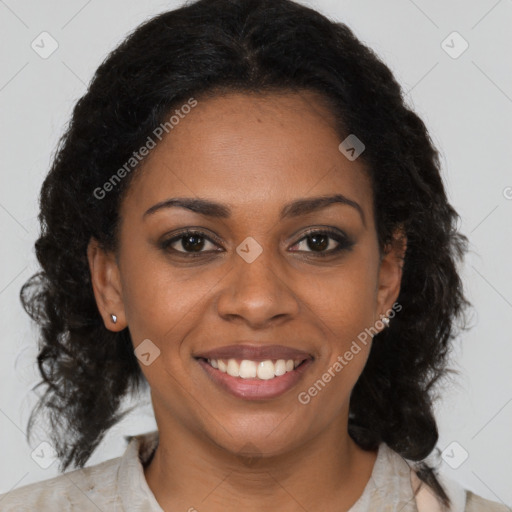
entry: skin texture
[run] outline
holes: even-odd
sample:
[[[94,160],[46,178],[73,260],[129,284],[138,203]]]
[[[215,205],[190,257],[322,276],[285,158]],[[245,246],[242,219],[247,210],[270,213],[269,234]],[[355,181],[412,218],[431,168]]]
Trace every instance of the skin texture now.
[[[258,95],[234,93],[202,100],[148,156],[121,205],[120,246],[117,254],[104,252],[93,239],[89,245],[88,255],[96,301],[107,328],[116,332],[128,326],[135,347],[148,338],[162,351],[152,364],[141,367],[149,383],[161,442],[144,475],[163,510],[231,511],[348,510],[365,490],[377,453],[363,451],[350,439],[347,430],[350,393],[363,369],[369,352],[370,342],[306,405],[299,404],[296,394],[307,389],[329,369],[364,329],[374,325],[399,297],[402,253],[393,248],[380,255],[373,215],[371,185],[361,160],[350,161],[337,149],[341,140],[321,99],[312,92]],[[192,354],[249,339],[255,344],[280,344],[309,352],[315,359],[296,387],[275,399],[252,402],[231,396],[211,382]],[[232,208],[229,219],[217,219],[176,207],[161,209],[143,218],[146,209],[171,197],[208,198]],[[350,205],[335,204],[306,215],[280,221],[280,208],[293,200],[340,193],[359,204],[363,215]],[[322,259],[308,243],[306,229],[331,227],[342,231],[354,242],[350,248]],[[202,257],[187,259],[180,239],[165,250],[158,245],[188,226],[203,231],[212,241],[205,240]],[[250,235],[264,250],[254,262],[248,264],[235,250]],[[339,244],[329,237],[328,251]],[[117,324],[112,324],[110,313],[117,314]]]

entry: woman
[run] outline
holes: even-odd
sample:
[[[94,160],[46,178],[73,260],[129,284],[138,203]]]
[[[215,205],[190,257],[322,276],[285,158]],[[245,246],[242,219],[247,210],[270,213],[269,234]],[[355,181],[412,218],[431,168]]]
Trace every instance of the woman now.
[[[297,511],[435,510],[502,511],[508,508],[484,499],[441,477],[425,460],[437,445],[438,433],[432,407],[432,387],[445,373],[448,354],[467,305],[456,266],[466,249],[466,238],[455,229],[457,215],[447,200],[439,172],[438,155],[421,120],[405,106],[400,89],[388,68],[345,27],[289,0],[201,0],[148,21],[124,41],[98,69],[86,95],[80,99],[41,192],[41,235],[35,245],[42,271],[25,284],[21,296],[26,309],[41,327],[42,346],[38,361],[46,391],[35,413],[47,414],[62,471],[73,465],[81,468],[51,480],[16,489],[1,498],[1,510],[107,510],[188,511],[272,510]],[[121,418],[120,402],[127,394],[148,384],[159,431],[133,437],[123,457],[84,469],[84,465],[107,430]]]

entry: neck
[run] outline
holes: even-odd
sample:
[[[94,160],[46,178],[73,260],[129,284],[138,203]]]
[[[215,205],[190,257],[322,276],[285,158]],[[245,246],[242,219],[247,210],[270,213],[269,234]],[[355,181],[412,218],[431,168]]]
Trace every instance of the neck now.
[[[187,429],[175,424],[171,428],[159,429],[160,437],[159,445],[151,462],[145,469],[146,480],[163,510],[196,510],[213,512],[243,510],[255,512],[277,509],[281,512],[303,510],[348,510],[359,498],[370,477],[377,454],[376,451],[364,451],[357,446],[348,435],[346,421],[336,421],[320,435],[302,444],[300,448],[275,456],[256,455],[240,457]]]

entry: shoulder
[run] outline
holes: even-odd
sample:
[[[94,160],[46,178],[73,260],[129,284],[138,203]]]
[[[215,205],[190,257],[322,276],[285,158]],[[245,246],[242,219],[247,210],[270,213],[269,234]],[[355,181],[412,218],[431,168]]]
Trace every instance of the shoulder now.
[[[451,505],[448,510],[451,512],[512,512],[512,509],[503,504],[486,499],[465,488],[457,482],[442,475],[438,475],[437,478],[450,500]],[[436,496],[432,489],[427,486],[422,486],[419,491],[416,497],[418,512],[442,511],[446,510]]]
[[[485,499],[484,498],[465,488],[459,483],[443,474],[437,474],[436,477],[438,481],[450,500],[449,512],[512,512],[512,509],[503,504]],[[411,486],[415,495],[415,499],[418,512],[440,512],[448,510],[442,504],[434,491],[430,487],[420,480],[415,471],[411,469]]]
[[[485,499],[480,496],[475,494],[471,491],[467,490],[466,493],[466,505],[465,512],[512,512],[512,508],[497,502],[492,501]]]
[[[62,474],[54,478],[24,486],[4,494],[0,495],[0,512],[51,511],[57,510],[64,512],[77,510],[86,511],[108,510],[116,504],[117,496],[116,478],[121,458],[115,458],[96,465]]]
[[[57,477],[18,488],[0,496],[0,512],[50,512],[65,512],[78,511],[82,512],[114,510],[120,512],[130,507],[134,510],[150,510],[161,511],[144,478],[142,463],[146,461],[158,444],[158,431],[134,436],[125,436],[128,445],[123,455],[92,466],[65,473]]]

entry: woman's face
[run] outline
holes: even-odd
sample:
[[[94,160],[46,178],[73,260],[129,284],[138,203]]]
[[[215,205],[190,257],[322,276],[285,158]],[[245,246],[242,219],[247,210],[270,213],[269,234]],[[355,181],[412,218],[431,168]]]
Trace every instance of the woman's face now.
[[[132,183],[121,208],[119,259],[90,250],[89,256],[94,278],[95,295],[108,328],[118,330],[128,327],[150,387],[159,429],[169,425],[235,453],[250,445],[262,453],[284,453],[316,437],[328,426],[346,429],[350,393],[365,365],[371,344],[357,341],[392,305],[400,291],[400,262],[392,251],[380,259],[373,213],[371,184],[360,160],[349,161],[338,149],[340,141],[327,110],[312,92],[283,95],[255,95],[233,94],[200,101],[144,159],[142,172]],[[187,208],[164,202],[178,198],[189,201],[209,201],[216,206]],[[314,202],[316,198],[337,196],[339,202]],[[108,316],[116,314],[119,322],[114,326]],[[292,371],[290,360],[302,364]],[[183,236],[186,229],[199,233]],[[316,391],[308,391],[317,381]]]

